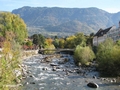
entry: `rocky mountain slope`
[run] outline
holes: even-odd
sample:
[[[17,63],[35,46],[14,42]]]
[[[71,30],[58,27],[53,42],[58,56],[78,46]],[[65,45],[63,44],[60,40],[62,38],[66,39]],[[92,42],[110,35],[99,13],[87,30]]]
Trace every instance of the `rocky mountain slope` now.
[[[79,32],[82,32],[86,34],[90,34],[90,33],[98,31],[101,28],[105,28],[109,27],[113,25],[117,25],[120,19],[120,12],[116,13],[109,13],[103,10],[96,8],[66,8],[50,7],[52,8],[46,7],[30,7],[26,6],[21,8],[13,10],[12,13],[19,14],[21,18],[23,18],[28,27],[28,28],[30,35],[34,33],[44,33],[44,34],[49,32],[50,33],[60,34],[61,32],[61,35],[66,34],[71,34]]]

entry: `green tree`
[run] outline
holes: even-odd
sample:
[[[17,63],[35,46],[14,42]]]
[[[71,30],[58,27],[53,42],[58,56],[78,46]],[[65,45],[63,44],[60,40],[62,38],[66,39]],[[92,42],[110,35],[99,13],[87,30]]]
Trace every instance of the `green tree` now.
[[[6,37],[6,32],[8,31],[12,31],[14,33],[15,37],[14,37],[17,42],[22,43],[27,36],[27,32],[26,25],[22,19],[17,15],[13,14],[9,12],[0,12],[0,31],[1,29],[0,35]]]
[[[53,44],[57,49],[59,46],[59,39],[55,38],[53,42]]]
[[[77,45],[86,46],[86,38],[84,34],[82,33],[79,33],[75,34],[76,37],[74,41],[75,41],[75,48]]]
[[[98,65],[98,69],[99,69],[102,75],[113,76],[115,76],[120,75],[120,70],[119,72],[120,66],[120,46],[116,45],[115,44],[112,39],[106,39],[108,40],[104,40],[106,41],[102,43],[98,46],[97,57]]]
[[[86,38],[83,33],[76,33],[75,35],[69,36],[70,37],[66,38],[65,47],[68,48],[76,48],[77,45],[86,46]]]
[[[65,46],[65,40],[63,39],[59,39],[59,48],[64,48]]]
[[[65,48],[75,48],[75,41],[74,41],[76,37],[73,35],[68,37],[67,36],[65,44]]]
[[[39,34],[35,34],[32,36],[31,37],[33,40],[33,44],[38,45],[39,45],[40,48],[41,44],[43,47],[45,44],[45,37],[43,35]]]
[[[92,33],[88,36],[86,36],[86,44],[89,46],[93,46],[93,41],[94,33]]]

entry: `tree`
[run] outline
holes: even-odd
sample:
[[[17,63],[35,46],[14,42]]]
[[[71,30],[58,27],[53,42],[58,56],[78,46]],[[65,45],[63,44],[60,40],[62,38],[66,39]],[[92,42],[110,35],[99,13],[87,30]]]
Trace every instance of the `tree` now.
[[[106,40],[98,46],[97,56],[98,68],[100,71],[102,75],[113,76],[115,76],[120,75],[120,70],[119,72],[120,66],[120,46],[116,45],[115,44],[112,39],[108,39]]]
[[[75,41],[74,41],[76,37],[73,35],[71,36],[70,36],[66,38],[65,47],[68,48],[75,48]]]
[[[65,40],[63,39],[59,39],[59,48],[64,48],[65,46]]]
[[[51,38],[47,38],[46,41],[46,45],[48,45],[48,46],[52,44],[53,40]]]
[[[75,35],[76,37],[74,41],[75,41],[75,48],[77,45],[86,46],[86,38],[83,33],[76,33]]]
[[[93,42],[91,41],[93,41],[94,33],[92,33],[88,36],[86,36],[86,44],[89,46],[93,46]]]
[[[55,49],[55,47],[52,43],[53,40],[51,38],[47,38],[49,39],[46,39],[44,48],[47,49]],[[48,51],[45,51],[44,54],[53,54],[55,52],[51,50]]]
[[[59,46],[59,39],[55,38],[53,42],[52,42],[55,47],[58,48]]]
[[[39,34],[35,34],[32,36],[31,37],[33,40],[33,44],[38,45],[40,48],[42,44],[43,47],[45,44],[45,37],[43,35]]]
[[[77,45],[86,46],[86,38],[83,33],[76,33],[75,35],[69,36],[70,37],[66,38],[65,47],[68,48],[76,48]]]
[[[23,20],[24,19],[22,19],[17,15],[7,12],[0,12],[0,31],[1,29],[0,35],[6,37],[6,32],[8,31],[12,31],[14,33],[15,37],[14,37],[17,42],[22,43],[27,36],[27,32],[26,25]]]

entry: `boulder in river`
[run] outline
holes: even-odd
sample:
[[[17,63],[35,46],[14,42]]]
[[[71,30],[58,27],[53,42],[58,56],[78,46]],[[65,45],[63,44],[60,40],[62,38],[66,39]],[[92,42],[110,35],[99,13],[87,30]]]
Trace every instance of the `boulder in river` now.
[[[47,70],[47,68],[45,67],[43,68],[41,69],[43,70]]]
[[[90,82],[86,85],[89,87],[94,88],[98,88],[99,87],[98,84],[97,84],[93,82]]]
[[[52,66],[59,66],[59,64],[51,63],[49,64]]]

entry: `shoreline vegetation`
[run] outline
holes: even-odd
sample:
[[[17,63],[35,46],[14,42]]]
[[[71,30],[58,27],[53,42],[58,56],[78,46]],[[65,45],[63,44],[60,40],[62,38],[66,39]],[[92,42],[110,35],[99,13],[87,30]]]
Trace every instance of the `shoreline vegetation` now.
[[[59,48],[64,49],[64,48],[75,49],[74,54],[74,60],[76,64],[77,65],[81,67],[89,67],[91,64],[91,62],[96,61],[97,65],[96,66],[97,69],[101,74],[106,75],[110,77],[120,76],[120,40],[116,41],[118,42],[113,42],[113,40],[112,39],[108,39],[103,42],[96,47],[95,48],[92,44],[92,40],[94,36],[94,35],[92,32],[89,36],[82,33],[77,33],[71,36],[65,37],[67,38],[60,37],[60,38],[56,36],[52,37],[46,37],[41,34],[35,34],[28,38],[28,34],[27,32],[26,25],[22,19],[17,15],[6,12],[2,12],[1,14],[0,12],[0,31],[1,29],[0,36],[0,47],[3,49],[1,53],[0,62],[0,89],[5,90],[11,90],[13,89],[9,88],[11,84],[11,87],[13,87],[18,84],[20,84],[21,80],[22,80],[23,76],[27,74],[26,71],[26,65],[25,67],[22,63],[22,60],[29,58],[35,55],[38,55],[38,51],[39,47],[41,50],[42,48],[47,49],[55,49]],[[54,52],[52,51],[45,51],[44,55],[45,54],[50,54]],[[19,90],[19,87],[18,89],[15,90]]]
[[[22,71],[20,67],[22,60],[21,62],[22,52],[21,46],[27,36],[26,24],[24,22],[18,15],[13,14],[9,12],[0,12],[0,32],[1,30],[0,35],[0,48],[2,48],[2,51],[0,53],[1,54],[0,61],[0,90],[13,90],[12,88],[14,88],[14,90],[20,90],[21,89],[17,86],[22,85],[20,84],[22,76],[21,71]]]
[[[32,57],[40,55],[38,54],[38,50],[31,50],[25,51],[27,50],[22,50],[21,58],[17,61],[20,62],[16,65],[19,66],[13,70],[12,69],[13,73],[10,74],[14,75],[15,78],[12,82],[11,80],[9,84],[5,84],[6,82],[2,85],[0,83],[0,89],[5,90],[14,90],[12,89],[17,90],[21,90],[21,89],[23,85],[22,86],[22,81],[27,70],[27,67],[21,63],[26,59],[28,59]],[[11,60],[13,58],[11,54],[10,56]],[[5,56],[1,55],[1,59],[2,58]],[[6,79],[8,79],[7,76]],[[13,82],[15,83],[10,83]]]

